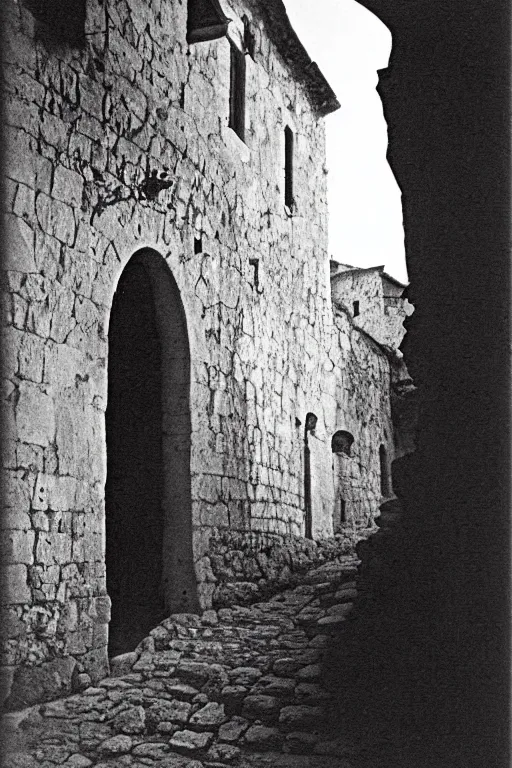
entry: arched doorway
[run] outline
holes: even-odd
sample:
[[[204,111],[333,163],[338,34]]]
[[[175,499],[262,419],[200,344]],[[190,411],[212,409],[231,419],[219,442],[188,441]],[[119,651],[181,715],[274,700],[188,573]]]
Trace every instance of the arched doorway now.
[[[197,611],[197,593],[193,566],[190,488],[190,359],[185,316],[176,284],[163,258],[155,252],[144,249],[133,256],[122,273],[113,299],[109,329],[108,394],[106,415],[107,477],[105,492],[107,589],[112,602],[112,616],[109,631],[109,655],[113,656],[133,649],[170,611]]]

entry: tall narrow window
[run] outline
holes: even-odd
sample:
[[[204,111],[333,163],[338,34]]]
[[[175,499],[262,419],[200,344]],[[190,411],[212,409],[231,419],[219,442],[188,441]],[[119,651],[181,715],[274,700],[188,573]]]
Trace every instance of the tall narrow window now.
[[[245,84],[246,70],[245,55],[233,45],[231,45],[231,66],[230,89],[230,104],[229,125],[243,141],[245,137]]]
[[[293,133],[289,126],[286,126],[284,130],[285,144],[285,205],[292,211],[294,206],[293,187],[293,148],[294,138]]]
[[[304,436],[304,489],[305,511],[305,538],[313,539],[312,527],[313,529],[312,506],[311,471],[311,452],[308,439],[309,434],[314,433],[317,423],[317,419],[316,415],[312,413],[308,413],[306,417]]]
[[[360,313],[360,305],[359,301],[354,301],[353,304],[353,316],[355,317],[359,315]]]
[[[380,470],[381,480],[381,494],[385,497],[390,495],[391,491],[390,486],[387,453],[385,446],[381,445],[379,449]]]

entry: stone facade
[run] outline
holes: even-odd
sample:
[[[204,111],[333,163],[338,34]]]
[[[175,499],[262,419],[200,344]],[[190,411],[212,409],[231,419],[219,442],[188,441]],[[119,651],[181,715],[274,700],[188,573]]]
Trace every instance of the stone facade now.
[[[402,296],[405,286],[384,272],[382,267],[374,267],[366,269],[359,269],[331,261],[331,276],[334,301],[347,309],[353,317],[356,326],[372,336],[375,340],[400,354],[399,346],[405,334],[404,319],[413,313],[413,306]]]
[[[154,614],[210,608],[218,579],[210,557],[210,542],[230,531],[268,534],[285,544],[306,534],[305,493],[306,441],[309,462],[311,538],[332,537],[339,482],[350,489],[348,517],[351,527],[371,525],[381,500],[379,448],[383,444],[392,460],[394,440],[390,401],[392,367],[388,352],[362,333],[343,310],[333,311],[329,279],[324,128],[322,116],[337,107],[335,97],[296,39],[279,2],[220,3],[231,24],[220,38],[187,45],[187,4],[171,1],[85,3],[84,36],[66,40],[64,21],[58,35],[24,4],[9,0],[5,15],[5,113],[4,432],[4,577],[3,664],[15,701],[23,684],[39,685],[41,699],[100,678],[108,671],[107,650],[112,592],[135,561],[130,555],[146,553],[148,585],[152,561],[161,561],[161,602]],[[132,379],[121,397],[125,359],[108,357],[120,339],[143,356],[145,339],[130,328],[145,323],[161,373]],[[245,141],[229,125],[234,47],[245,60]],[[162,455],[144,465],[144,439],[122,432],[122,414],[137,408],[141,431],[158,428]],[[132,499],[158,460],[162,467],[152,511]],[[333,473],[332,435],[342,429],[354,435],[352,457],[341,458],[342,469]],[[285,127],[293,132],[293,201],[285,206],[285,189],[291,170],[285,162]],[[118,528],[129,530],[133,547],[125,564],[120,543]],[[108,562],[123,563],[121,574],[108,574]],[[307,413],[316,415],[315,429],[305,432]],[[161,551],[151,548],[149,528]],[[137,461],[126,457],[137,444]]]

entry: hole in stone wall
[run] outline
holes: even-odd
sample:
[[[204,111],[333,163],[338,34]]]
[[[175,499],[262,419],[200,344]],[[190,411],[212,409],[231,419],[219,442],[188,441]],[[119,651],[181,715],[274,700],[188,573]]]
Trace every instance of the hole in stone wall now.
[[[351,448],[354,441],[354,437],[350,432],[343,430],[338,430],[333,436],[331,442],[332,453],[343,453],[351,457]]]
[[[194,252],[196,255],[202,253],[203,251],[202,239],[202,235],[200,234],[196,234],[194,238]]]
[[[353,302],[353,316],[355,317],[359,315],[360,313],[360,304],[357,300]]]

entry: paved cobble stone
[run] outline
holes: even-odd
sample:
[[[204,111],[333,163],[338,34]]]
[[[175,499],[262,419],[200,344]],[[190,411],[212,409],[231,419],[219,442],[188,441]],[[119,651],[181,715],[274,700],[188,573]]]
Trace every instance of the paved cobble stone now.
[[[6,716],[12,735],[5,768],[28,766],[79,768],[149,767],[168,768],[217,768],[231,765],[240,768],[260,765],[350,768],[340,735],[329,733],[326,714],[331,702],[329,692],[322,686],[322,659],[336,639],[331,633],[346,619],[356,595],[354,580],[356,558],[348,555],[343,564],[325,565],[310,571],[302,585],[281,591],[262,603],[206,611],[203,615],[173,614],[152,631],[133,652],[112,660],[112,676],[78,694]]]

